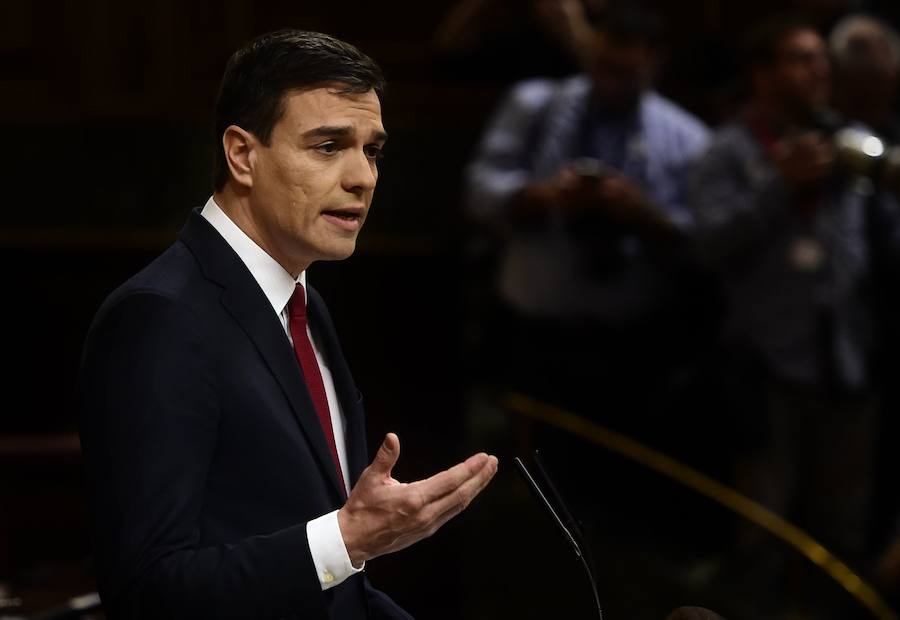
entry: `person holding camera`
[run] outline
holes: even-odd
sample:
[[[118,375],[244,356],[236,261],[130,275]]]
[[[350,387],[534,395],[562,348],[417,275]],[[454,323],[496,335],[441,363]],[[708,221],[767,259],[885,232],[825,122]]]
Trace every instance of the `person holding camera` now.
[[[876,211],[882,228],[877,238],[889,241],[899,226],[893,196],[852,176],[837,165],[830,134],[837,128],[827,108],[830,94],[831,68],[825,44],[814,28],[791,18],[778,18],[757,27],[748,45],[750,100],[741,117],[718,131],[708,152],[692,170],[687,203],[695,219],[695,241],[699,254],[720,272],[728,304],[723,336],[732,372],[727,376],[738,458],[737,481],[740,489],[777,512],[793,518],[826,546],[848,560],[860,559],[866,541],[876,425],[877,387],[871,364],[875,326],[870,295],[874,256],[882,254],[870,226]],[[759,533],[743,530],[747,550],[757,547]]]
[[[591,416],[599,411],[608,425],[632,424],[644,410],[672,359],[681,359],[688,346],[674,344],[673,335],[689,331],[675,328],[680,263],[671,259],[678,240],[690,223],[681,201],[686,166],[706,146],[708,131],[700,121],[652,89],[661,25],[658,16],[636,5],[611,5],[582,44],[583,73],[562,80],[536,79],[517,84],[495,114],[467,171],[467,209],[471,218],[494,232],[497,241],[498,295],[501,308],[494,342],[500,381]]]

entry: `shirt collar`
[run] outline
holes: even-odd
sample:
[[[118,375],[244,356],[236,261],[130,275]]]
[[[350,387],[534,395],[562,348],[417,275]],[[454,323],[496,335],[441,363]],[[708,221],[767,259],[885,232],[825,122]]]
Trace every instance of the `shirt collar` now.
[[[302,272],[296,280],[274,259],[259,246],[243,231],[229,217],[216,203],[211,196],[201,211],[201,215],[215,228],[246,266],[277,314],[281,314],[294,292],[297,282],[306,287],[306,271]]]

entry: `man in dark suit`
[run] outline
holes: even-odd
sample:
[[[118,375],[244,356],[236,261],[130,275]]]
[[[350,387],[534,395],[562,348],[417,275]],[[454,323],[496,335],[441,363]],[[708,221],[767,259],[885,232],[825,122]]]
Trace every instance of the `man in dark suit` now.
[[[349,257],[372,200],[378,173],[377,162],[386,138],[380,112],[381,72],[373,61],[348,44],[314,32],[282,31],[259,37],[233,56],[226,69],[216,107],[218,151],[214,194],[201,211],[192,213],[178,240],[163,255],[113,293],[101,307],[88,336],[82,364],[82,440],[95,515],[96,562],[101,596],[111,618],[409,618],[391,599],[372,588],[361,571],[365,561],[403,548],[429,535],[467,506],[496,473],[496,458],[481,453],[426,480],[401,485],[390,474],[399,454],[398,437],[389,433],[368,468],[362,405],[323,301],[306,282],[306,268],[315,261]]]

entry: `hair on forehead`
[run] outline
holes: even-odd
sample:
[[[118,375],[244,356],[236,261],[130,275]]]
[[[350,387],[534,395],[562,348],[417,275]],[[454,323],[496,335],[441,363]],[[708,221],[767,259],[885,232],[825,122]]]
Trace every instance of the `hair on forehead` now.
[[[354,46],[329,35],[317,32],[287,29],[261,35],[234,53],[226,65],[215,108],[215,133],[217,144],[214,178],[215,190],[222,190],[230,175],[221,140],[225,130],[229,125],[236,125],[252,133],[264,144],[268,144],[274,127],[283,115],[285,95],[290,92],[323,85],[334,85],[337,93],[363,93],[374,91],[379,98],[383,97],[385,86],[384,76],[377,63]]]
[[[649,8],[645,3],[631,0],[625,2],[612,2],[602,11],[594,26],[598,32],[610,38],[619,44],[630,45],[642,44],[655,45],[659,43],[663,34],[663,23],[658,13]]]
[[[750,29],[743,42],[743,61],[746,69],[771,66],[777,61],[782,45],[791,37],[800,32],[807,32],[818,33],[817,29],[803,15],[789,12],[772,16],[763,20]]]

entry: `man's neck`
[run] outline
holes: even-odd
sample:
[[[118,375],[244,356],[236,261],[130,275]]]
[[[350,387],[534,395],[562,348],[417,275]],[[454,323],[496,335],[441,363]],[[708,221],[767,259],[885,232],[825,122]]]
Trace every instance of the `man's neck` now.
[[[760,97],[754,100],[749,107],[749,114],[759,121],[764,123],[776,134],[781,135],[791,129],[808,129],[816,127],[815,118],[816,112],[808,109],[793,108],[767,98]]]
[[[605,102],[594,93],[591,100],[592,104],[591,111],[595,117],[610,121],[626,122],[632,120],[638,116],[644,94],[643,92],[634,99],[626,103],[622,102],[617,105],[610,105],[609,102]]]
[[[264,251],[275,260],[289,273],[296,279],[310,265],[297,263],[288,260],[278,252],[262,233],[254,217],[248,194],[236,191],[229,182],[223,189],[214,192],[213,199],[219,207],[229,218],[240,229],[255,243]]]
[[[805,129],[811,126],[811,115],[795,113],[776,103],[762,98],[757,98],[751,102],[747,109],[746,116],[754,125],[763,127],[775,137],[779,137],[793,129]]]

